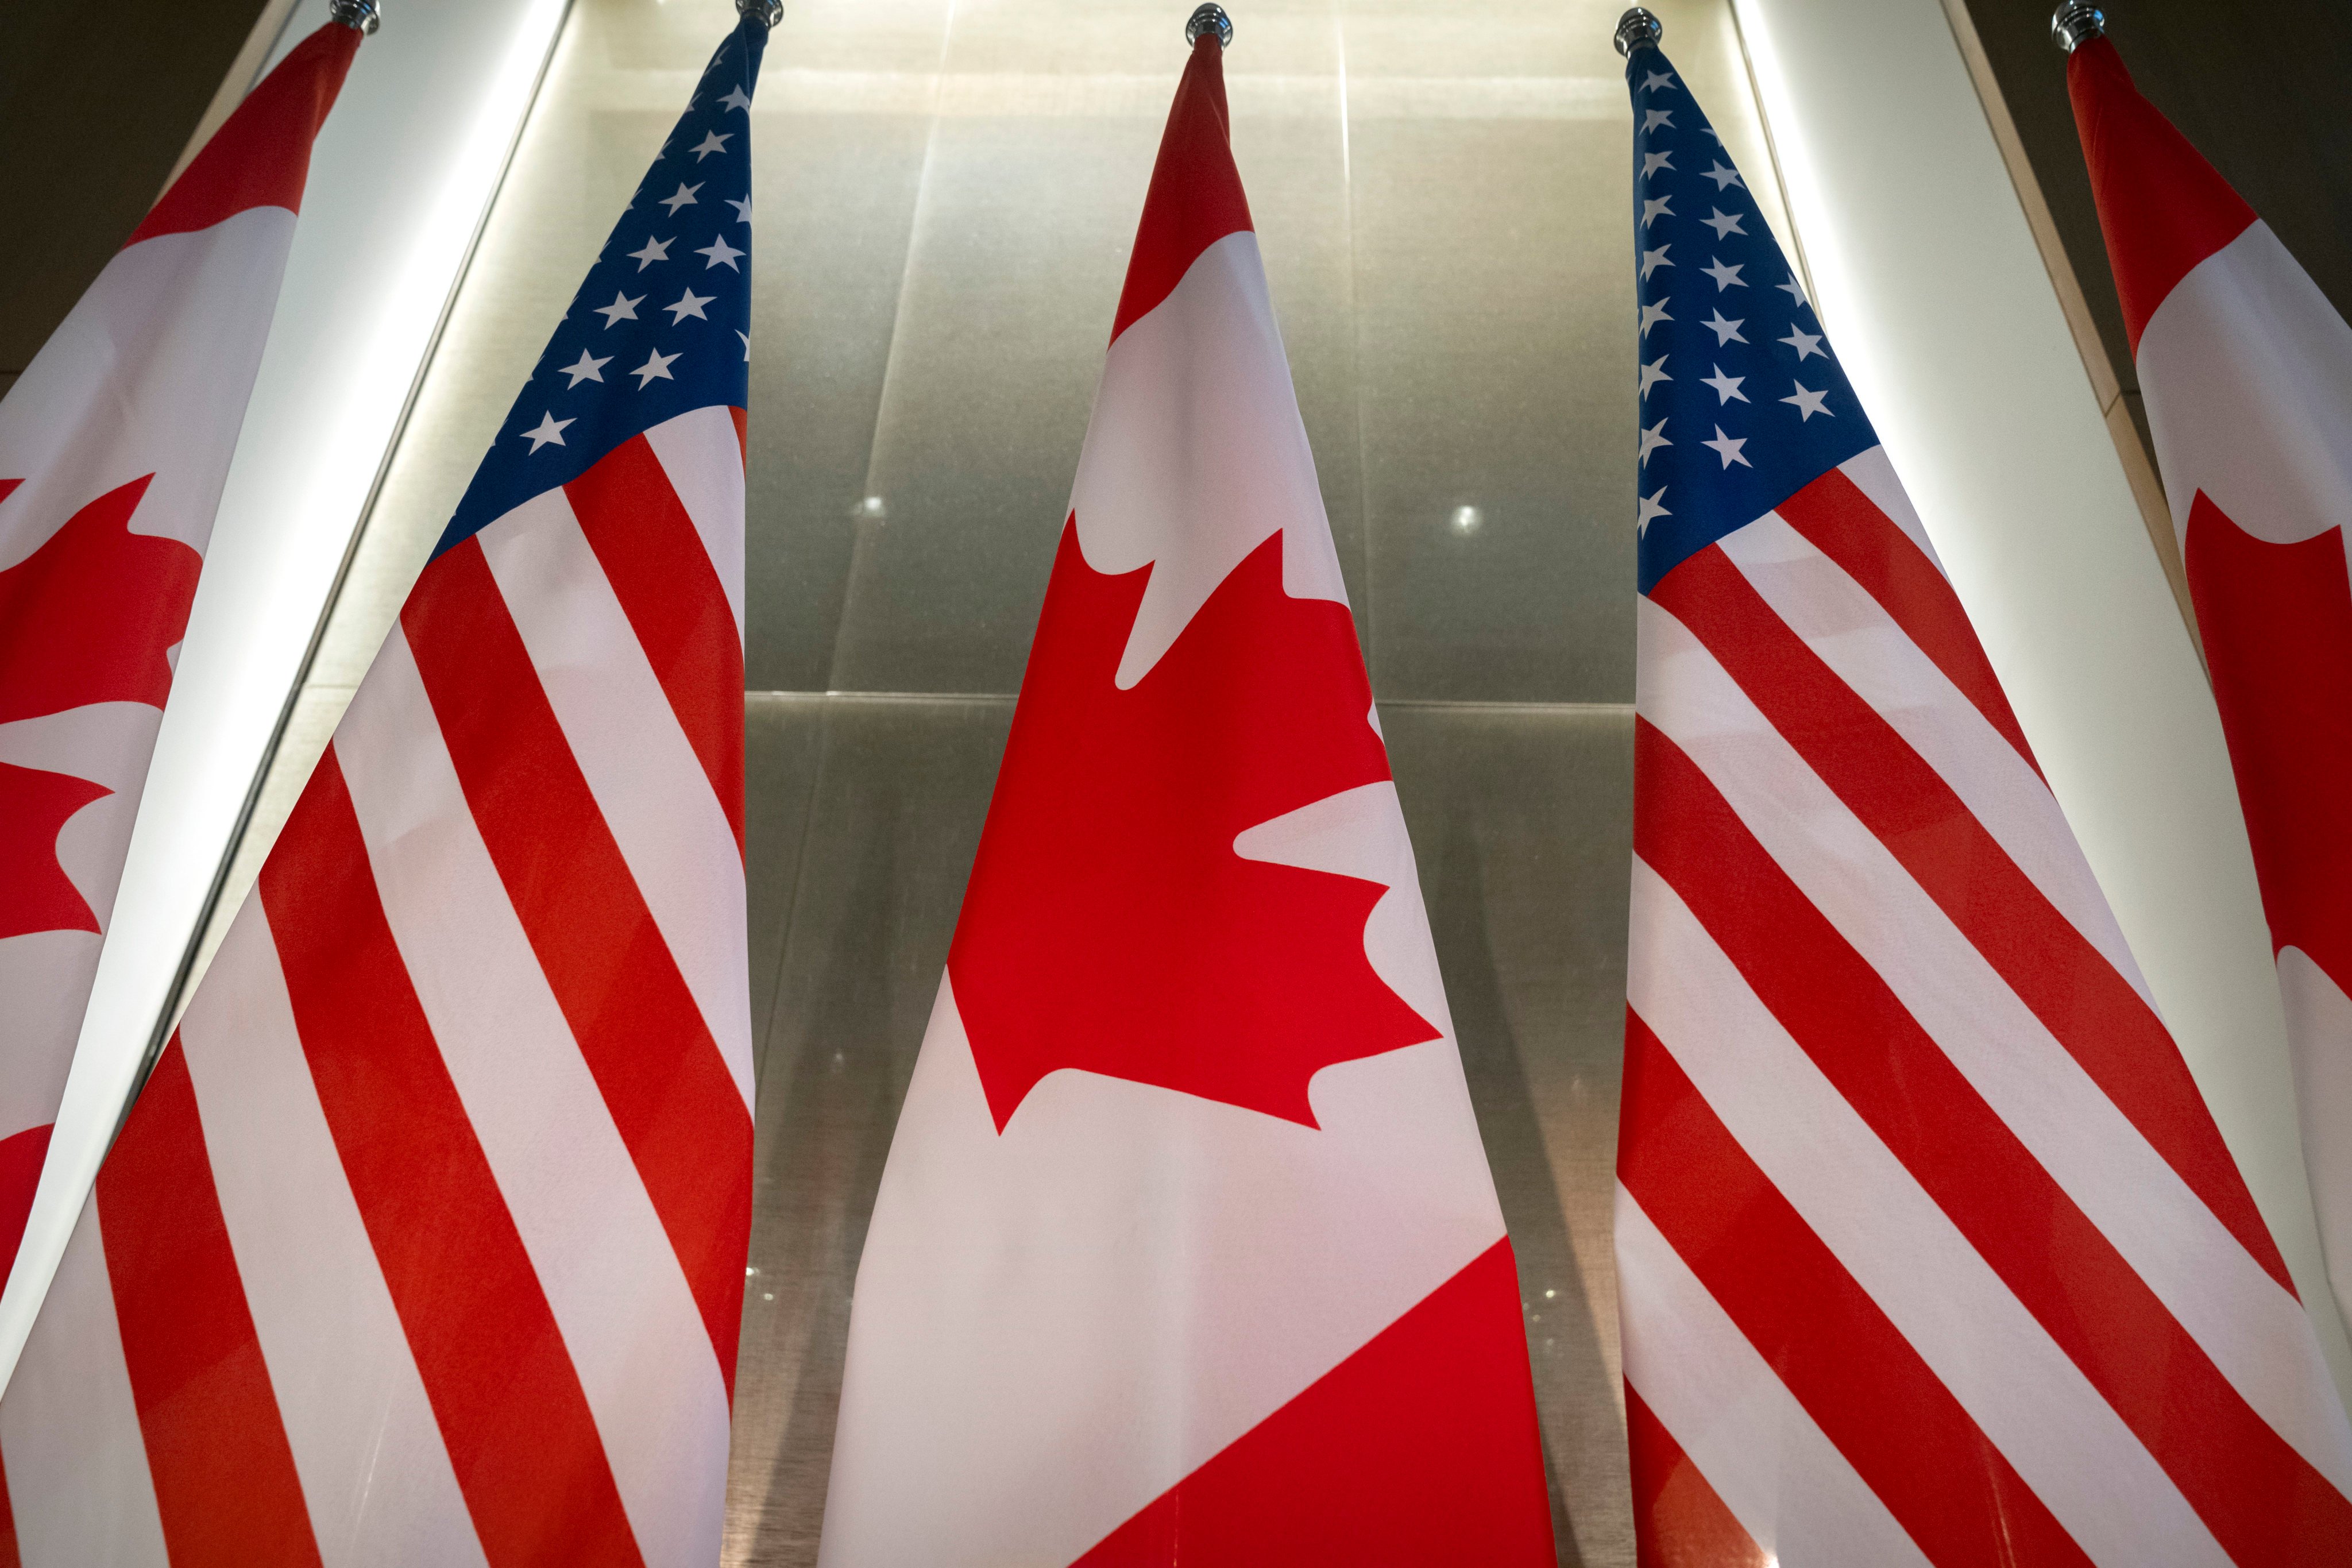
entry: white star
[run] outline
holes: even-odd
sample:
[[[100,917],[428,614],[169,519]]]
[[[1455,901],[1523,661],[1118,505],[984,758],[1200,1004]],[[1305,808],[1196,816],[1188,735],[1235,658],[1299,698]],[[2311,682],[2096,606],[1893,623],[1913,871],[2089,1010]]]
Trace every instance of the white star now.
[[[1736,399],[1746,403],[1749,400],[1738,390],[1746,377],[1727,376],[1717,364],[1712,377],[1703,378],[1703,383],[1717,392],[1719,399],[1719,406]]]
[[[739,85],[719,100],[723,108],[730,110],[740,110],[747,112],[751,101]]]
[[[1645,112],[1642,132],[1646,133],[1663,125],[1668,128],[1674,128],[1671,117],[1672,111],[1653,110]]]
[[[1787,281],[1775,287],[1790,294],[1798,306],[1809,303],[1802,287],[1795,279],[1792,273]]]
[[[1671,151],[1643,153],[1641,177],[1647,178],[1662,168],[1672,170],[1671,154]]]
[[[530,452],[535,453],[542,447],[549,444],[564,445],[561,432],[577,420],[572,418],[557,421],[553,419],[551,412],[543,413],[542,420],[536,428],[520,433],[520,437],[531,441]]]
[[[1726,266],[1717,257],[1710,266],[1702,269],[1716,280],[1719,291],[1733,287],[1747,287],[1738,276],[1745,264]]]
[[[1801,416],[1801,422],[1808,422],[1814,413],[1819,413],[1831,417],[1835,416],[1823,405],[1827,389],[1816,392],[1804,389],[1801,383],[1792,383],[1795,389],[1795,395],[1779,400],[1798,407]]]
[[[739,216],[738,221],[748,225],[751,220],[751,200],[748,195],[743,198],[724,198],[727,204],[736,208]]]
[[[716,296],[698,296],[688,288],[679,300],[663,309],[673,312],[673,324],[679,324],[688,315],[707,321],[702,307],[714,300]]]
[[[1644,200],[1641,224],[1645,230],[1651,222],[1660,216],[1674,216],[1669,205],[1670,197],[1662,197]]]
[[[675,379],[667,367],[681,356],[680,353],[664,355],[657,351],[649,349],[649,357],[646,363],[628,373],[640,377],[640,390],[646,389],[653,379]]]
[[[1654,384],[1675,379],[1664,372],[1662,367],[1668,356],[1662,354],[1657,361],[1643,364],[1640,373],[1640,384],[1637,395],[1644,397]]]
[[[1656,518],[1674,515],[1659,502],[1667,487],[1662,486],[1658,491],[1649,497],[1640,497],[1637,489],[1637,497],[1639,503],[1637,521],[1637,534],[1644,534],[1650,522]]]
[[[1738,330],[1744,322],[1744,319],[1726,321],[1718,310],[1714,312],[1711,320],[1701,323],[1717,334],[1719,347],[1732,341],[1748,342]]]
[[[1666,419],[1663,418],[1655,425],[1640,430],[1640,443],[1637,464],[1645,467],[1647,458],[1654,448],[1675,445],[1663,436],[1662,431]]]
[[[697,205],[696,195],[702,186],[699,183],[690,187],[681,182],[672,196],[661,199],[657,204],[668,208],[673,218],[680,206],[690,205]]]
[[[644,297],[629,298],[617,289],[614,303],[606,307],[597,308],[592,312],[605,316],[607,331],[621,320],[636,321],[635,306],[643,302]]]
[[[711,246],[696,250],[694,253],[709,258],[705,269],[723,264],[732,270],[740,270],[736,264],[738,258],[745,255],[744,251],[730,247],[723,237],[715,237]]]
[[[638,260],[640,272],[654,262],[668,260],[667,247],[675,239],[656,240],[649,236],[644,247],[637,252],[626,253],[627,258]]]
[[[709,153],[725,152],[727,142],[734,133],[719,133],[713,132],[706,134],[703,142],[691,150],[698,163]]]
[[[583,348],[578,361],[572,365],[561,368],[559,372],[571,377],[568,387],[575,387],[583,380],[602,382],[601,368],[612,356],[593,357]]]
[[[1727,470],[1735,461],[1743,466],[1753,467],[1741,452],[1747,439],[1727,437],[1718,424],[1716,427],[1716,438],[1700,444],[1717,451],[1722,459],[1722,466]]]
[[[1728,185],[1737,184],[1744,188],[1744,180],[1735,170],[1729,169],[1717,163],[1702,176],[1714,180],[1719,192]]]
[[[1810,355],[1822,354],[1824,359],[1828,357],[1821,346],[1823,340],[1821,335],[1808,333],[1792,325],[1792,331],[1790,336],[1776,341],[1791,346],[1799,353],[1801,364]]]
[[[1722,214],[1718,209],[1711,208],[1711,216],[1700,221],[1715,230],[1718,243],[1731,233],[1745,234],[1740,216]]]
[[[1670,267],[1674,265],[1666,257],[1666,252],[1670,246],[1671,242],[1653,249],[1643,249],[1639,271],[1641,279],[1646,281],[1656,268],[1663,266]]]
[[[1652,304],[1643,304],[1640,309],[1640,321],[1637,336],[1644,336],[1650,328],[1661,321],[1667,321],[1675,320],[1666,311],[1664,300]]]
[[[737,334],[742,342],[744,351],[744,361],[748,363],[750,356],[750,341],[747,333],[738,330]]]
[[[1675,85],[1672,74],[1664,72],[1652,72],[1645,79],[1643,84],[1643,91],[1652,90],[1661,86],[1671,87]]]

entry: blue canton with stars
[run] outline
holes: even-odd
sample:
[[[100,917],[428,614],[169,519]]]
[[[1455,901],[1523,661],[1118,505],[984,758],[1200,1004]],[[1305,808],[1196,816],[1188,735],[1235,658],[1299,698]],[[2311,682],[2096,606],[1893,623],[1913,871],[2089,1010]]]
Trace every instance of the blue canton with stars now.
[[[748,16],[714,53],[690,102],[601,251],[435,549],[436,557],[533,496],[572,481],[614,447],[679,414],[709,405],[745,407],[748,402],[751,217],[750,107],[769,29]]]
[[[1830,469],[1878,442],[1828,342],[1801,285],[1719,139],[1661,50],[1643,46],[1630,55],[1626,72],[1635,116],[1634,175],[1639,354],[1639,587],[1644,595],[1687,556],[1757,519]]]

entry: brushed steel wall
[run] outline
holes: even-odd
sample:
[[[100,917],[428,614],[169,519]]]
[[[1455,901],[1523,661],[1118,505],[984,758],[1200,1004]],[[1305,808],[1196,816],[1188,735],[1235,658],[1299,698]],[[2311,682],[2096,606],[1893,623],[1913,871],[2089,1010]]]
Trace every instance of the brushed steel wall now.
[[[754,117],[756,242],[749,533],[749,869],[759,1077],[757,1204],[738,1392],[727,1561],[803,1565],[816,1551],[854,1270],[898,1105],[940,976],[1041,599],[1150,164],[1181,64],[1186,0],[794,0],[772,42]],[[1630,845],[1633,438],[1629,110],[1610,36],[1618,0],[1243,0],[1226,63],[1236,146],[1419,862],[1465,1065],[1517,1255],[1563,1563],[1632,1564],[1609,1228]],[[316,751],[545,337],[733,12],[722,0],[580,0],[393,469],[304,708],[299,743]],[[1670,46],[1780,222],[1738,37],[1722,0],[1661,1]]]

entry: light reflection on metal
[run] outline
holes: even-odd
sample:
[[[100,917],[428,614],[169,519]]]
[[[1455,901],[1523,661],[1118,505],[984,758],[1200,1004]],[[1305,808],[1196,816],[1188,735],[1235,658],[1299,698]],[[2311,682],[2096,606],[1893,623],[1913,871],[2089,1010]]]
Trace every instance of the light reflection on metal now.
[[[1230,46],[1234,33],[1233,22],[1222,6],[1214,4],[1203,4],[1193,12],[1185,26],[1184,36],[1189,47],[1203,33],[1213,31],[1216,34],[1221,49]]]
[[[380,5],[377,0],[331,0],[329,10],[331,20],[361,32],[363,36],[375,34],[380,25]]]
[[[2064,52],[2070,54],[2083,43],[2105,35],[2105,19],[2102,12],[2085,0],[2064,0],[2054,11],[2051,24],[2053,41]]]
[[[781,0],[737,0],[737,9],[740,15],[759,19],[768,27],[773,28],[782,18],[784,7]]]
[[[1614,47],[1621,57],[1628,57],[1635,48],[1657,47],[1662,37],[1663,25],[1656,16],[1643,6],[1633,6],[1622,15],[1613,35]]]

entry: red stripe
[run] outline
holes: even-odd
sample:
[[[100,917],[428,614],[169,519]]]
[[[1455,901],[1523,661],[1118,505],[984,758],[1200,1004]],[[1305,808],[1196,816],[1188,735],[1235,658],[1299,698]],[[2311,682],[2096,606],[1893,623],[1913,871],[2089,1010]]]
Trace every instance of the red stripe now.
[[[1774,1561],[1751,1537],[1652,1410],[1628,1383],[1625,1387],[1628,1443],[1636,1539],[1636,1568],[1769,1568]]]
[[[476,539],[465,542],[433,562],[403,611],[402,622],[476,823],[545,974],[666,1230],[699,1306],[721,1369],[731,1391],[750,1222],[752,1123],[742,1099],[572,755]]]
[[[1229,1568],[1297,1568],[1306,1564],[1396,1565],[1476,1564],[1481,1568],[1548,1568],[1557,1560],[1513,1254],[1500,1240],[1322,1377],[1221,1451],[1080,1557],[1076,1568],[1168,1568],[1178,1563]]]
[[[21,1561],[7,1487],[5,1461],[0,1461],[0,1568],[21,1568]]]
[[[741,645],[722,582],[696,528],[647,440],[641,435],[619,446],[564,489],[572,510],[725,811],[741,851],[743,799],[743,675]]]
[[[2102,1089],[2284,1289],[2294,1289],[2285,1267],[2174,1043],[2148,1005],[2024,875],[1933,769],[1781,621],[1717,545],[1694,553],[1654,588],[1651,597],[1684,623],[1841,801],[1873,832]]]
[[[1833,468],[1780,505],[1778,514],[1864,588],[1917,647],[2039,774],[2037,763],[1955,592],[1930,557],[1843,473]]]
[[[1741,1148],[1646,1025],[1629,1009],[1618,1173],[1629,1192],[1839,1451],[1930,1560],[1941,1566],[2088,1563],[2089,1560],[1897,1330]]]
[[[2257,221],[2253,211],[2166,118],[2139,93],[2113,43],[2102,37],[2074,49],[2066,67],[2069,91],[2129,339],[2135,355],[2148,319],[2189,271]]]
[[[584,1394],[547,1300],[422,1010],[385,918],[336,751],[329,747],[260,874],[259,891],[283,968],[298,1031],[328,1123],[483,1549],[493,1568],[558,1563],[640,1568],[641,1561]]]
[[[1636,720],[1636,855],[1674,888],[1769,1009],[2139,1438],[2237,1562],[2352,1561],[2352,1506],[2249,1405],[2137,1274],[1981,1098],[1873,970],[1777,866],[1691,759],[1646,721]]]
[[[0,1142],[0,1281],[5,1281],[12,1268],[36,1193],[51,1132],[49,1124],[19,1131]]]
[[[301,1488],[221,1210],[192,1082],[176,1035],[155,1066],[96,1180],[96,1208],[123,1352],[162,1526],[173,1567],[318,1564],[320,1559]]]
[[[1195,42],[1176,94],[1151,177],[1113,329],[1112,340],[1166,299],[1205,249],[1224,236],[1254,226],[1230,146],[1228,112],[1222,70],[1222,51],[1213,33],[1204,33]]]
[[[204,229],[252,207],[272,205],[299,212],[315,138],[336,99],[361,41],[357,30],[330,22],[309,36],[251,91],[156,204],[126,243],[126,247],[157,236]]]

